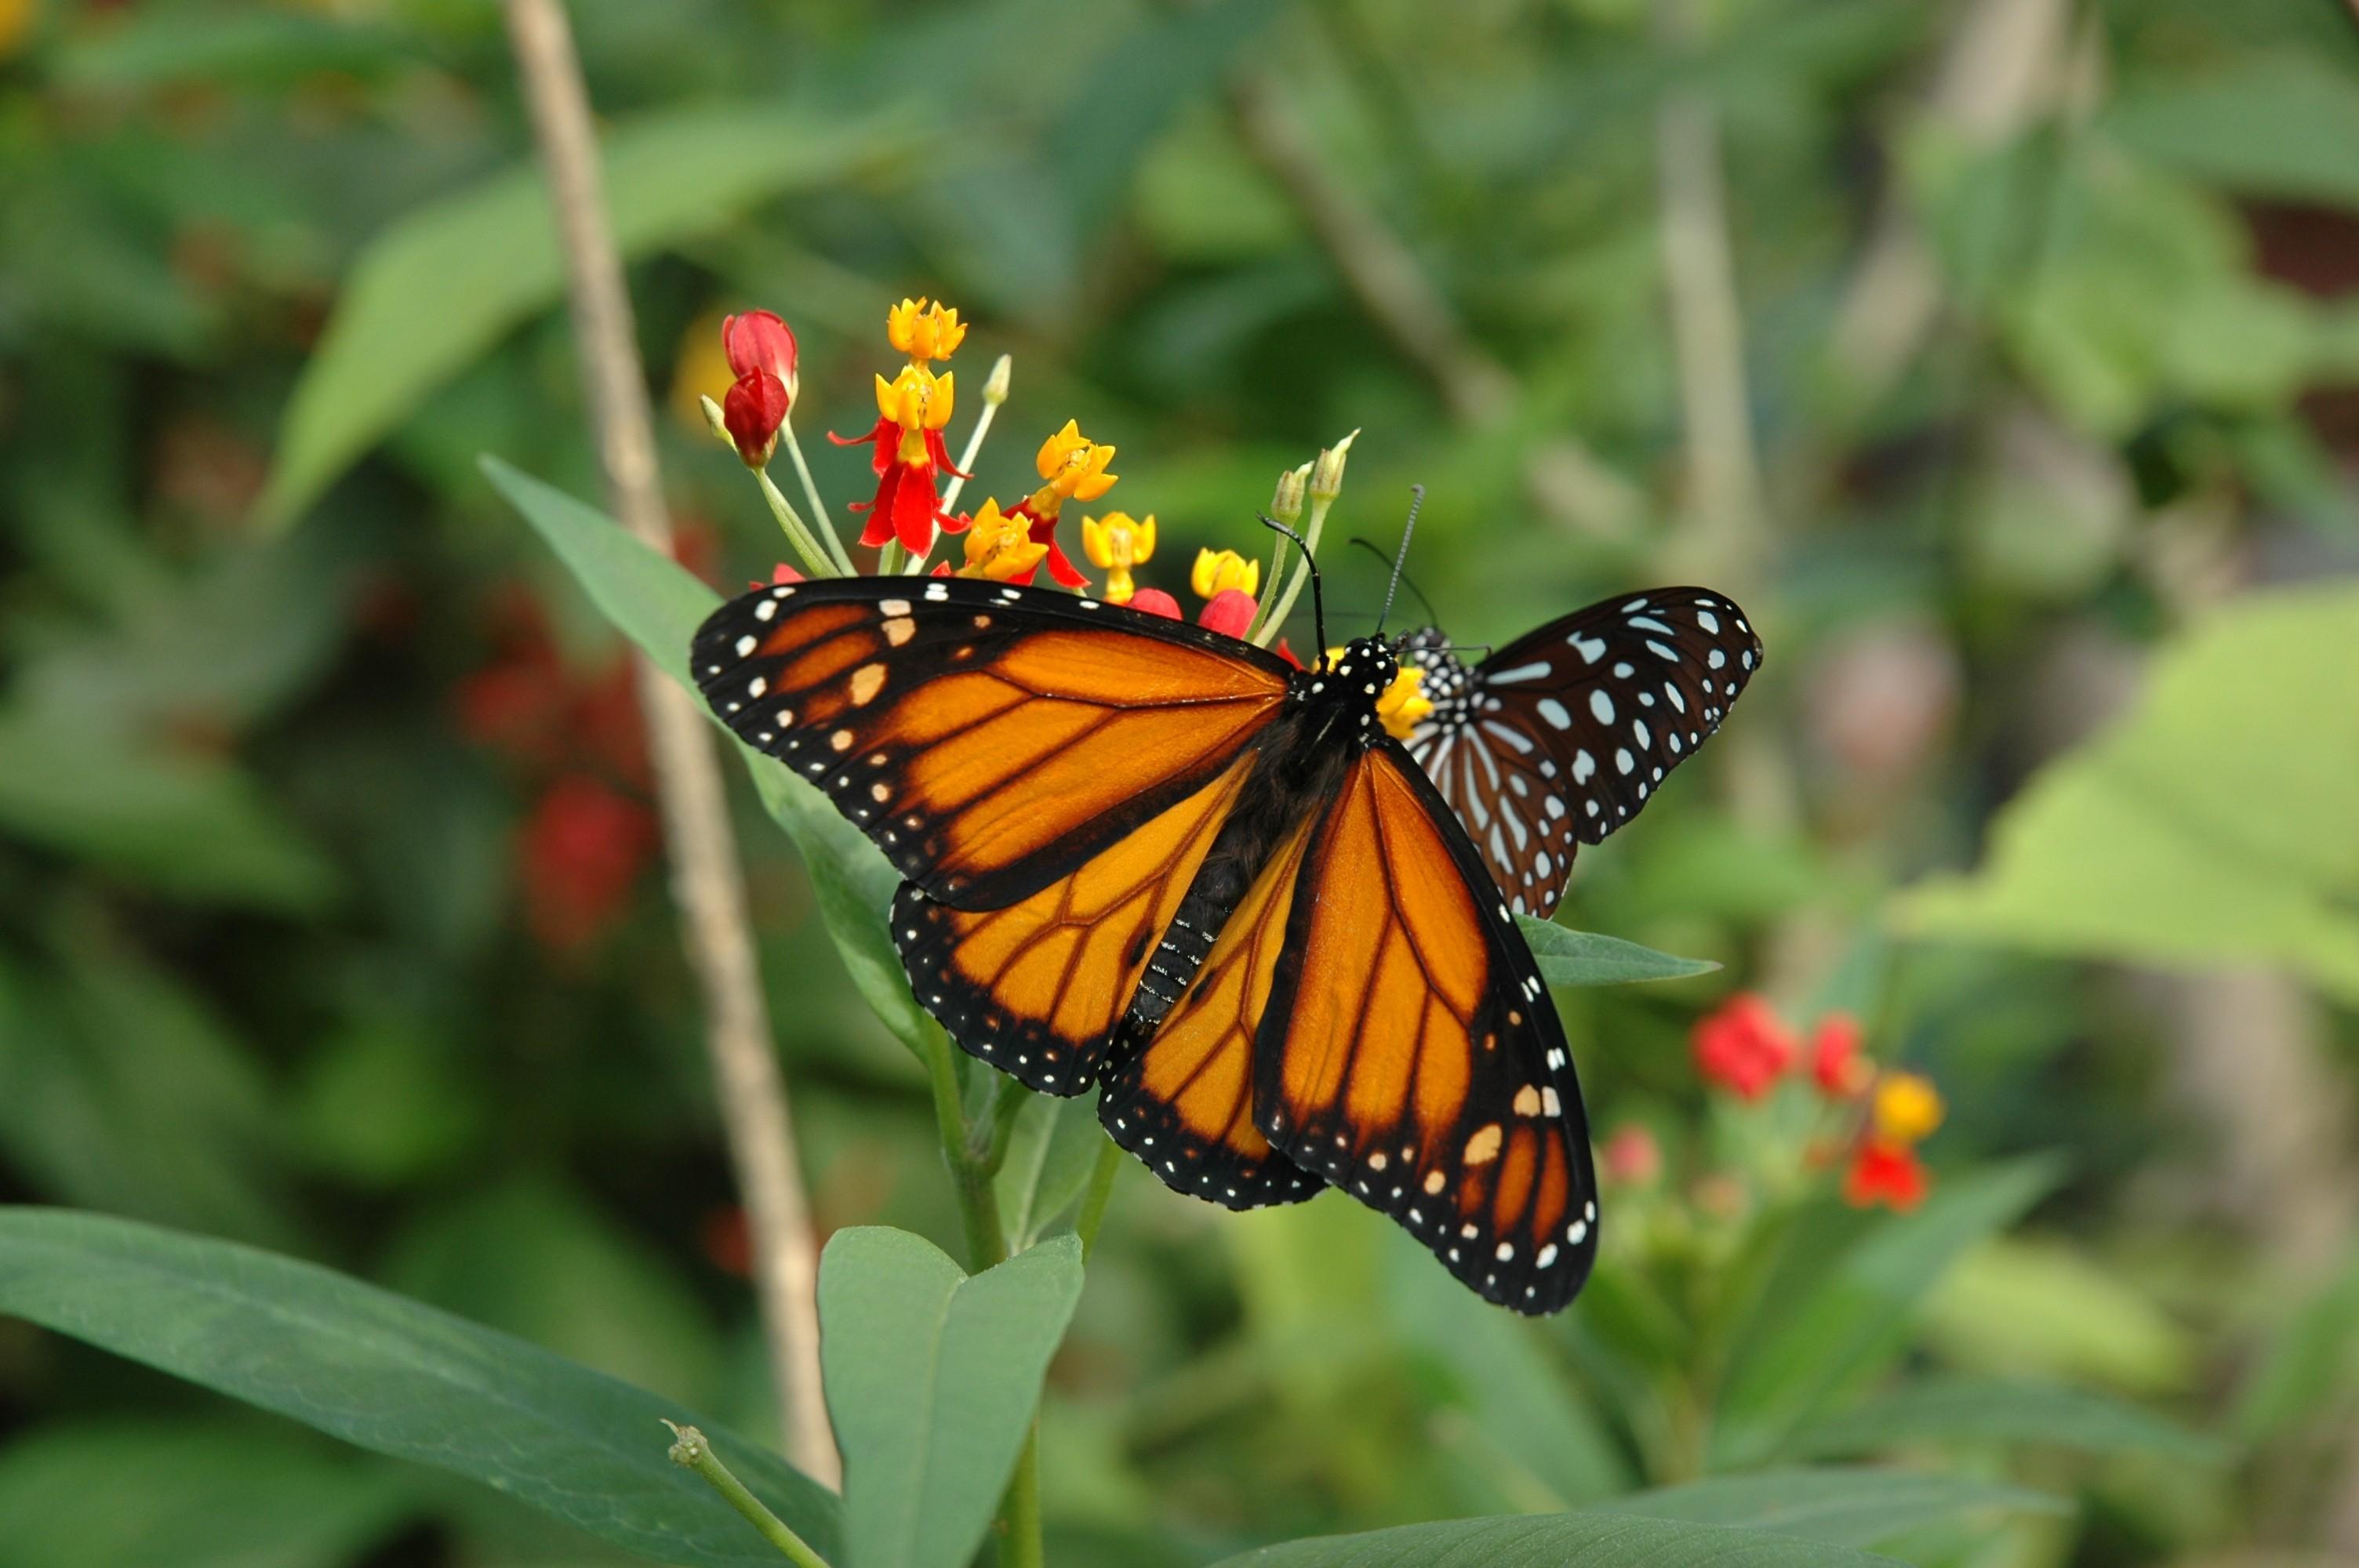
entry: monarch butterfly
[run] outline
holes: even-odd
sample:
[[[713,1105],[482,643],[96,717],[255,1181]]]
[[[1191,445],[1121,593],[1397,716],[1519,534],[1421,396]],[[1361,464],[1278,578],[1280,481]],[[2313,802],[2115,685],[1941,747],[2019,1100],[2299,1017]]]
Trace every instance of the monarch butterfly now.
[[[732,730],[824,791],[907,879],[890,910],[891,930],[918,997],[962,1048],[1036,1090],[1071,1097],[1102,1085],[1099,1117],[1111,1136],[1175,1189],[1238,1209],[1298,1201],[1334,1184],[1403,1225],[1485,1299],[1536,1315],[1567,1305],[1588,1275],[1598,1245],[1596,1190],[1584,1112],[1564,1034],[1507,900],[1441,794],[1375,716],[1399,660],[1381,637],[1358,638],[1306,671],[1237,638],[1083,597],[984,580],[853,578],[763,587],[722,607],[697,633],[691,665],[706,698]]]
[[[1397,643],[1403,662],[1423,670],[1422,691],[1434,707],[1408,737],[1408,748],[1462,821],[1513,912],[1547,918],[1562,897],[1578,843],[1596,844],[1636,816],[1666,776],[1713,733],[1759,663],[1759,645],[1740,609],[1724,596],[1682,586],[1607,600],[1542,626],[1469,668],[1453,654],[1440,632],[1425,627]]]

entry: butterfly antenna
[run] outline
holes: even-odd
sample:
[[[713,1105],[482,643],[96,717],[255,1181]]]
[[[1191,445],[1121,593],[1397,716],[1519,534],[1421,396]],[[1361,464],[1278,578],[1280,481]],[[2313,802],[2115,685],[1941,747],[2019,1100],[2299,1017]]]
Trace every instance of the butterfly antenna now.
[[[1310,574],[1314,603],[1314,624],[1318,648],[1318,657],[1322,658],[1328,643],[1324,628],[1323,596],[1321,573],[1308,545],[1301,535],[1287,524],[1265,514],[1258,516],[1265,525],[1292,540],[1301,550]]]
[[[1400,581],[1406,555],[1418,514],[1425,496],[1425,488],[1420,484],[1413,484],[1411,503],[1405,524],[1399,548],[1394,559],[1392,576],[1388,585],[1383,609],[1378,617],[1376,632],[1380,634]]]
[[[1400,585],[1409,590],[1425,611],[1429,623],[1438,627],[1440,619],[1431,601],[1402,569],[1397,576]],[[1364,536],[1354,536],[1351,543],[1372,553],[1380,560],[1391,564],[1392,558],[1386,556],[1380,547]]]

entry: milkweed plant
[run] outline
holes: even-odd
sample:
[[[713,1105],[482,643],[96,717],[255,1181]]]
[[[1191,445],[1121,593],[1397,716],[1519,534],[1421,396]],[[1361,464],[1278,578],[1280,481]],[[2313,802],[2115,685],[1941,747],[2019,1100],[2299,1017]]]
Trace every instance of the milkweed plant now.
[[[92,1216],[10,1213],[0,1305],[371,1448],[466,1473],[620,1547],[668,1563],[900,1568],[1041,1564],[1058,1476],[1044,1471],[1037,1413],[1125,1161],[1082,1101],[1042,1101],[956,1050],[911,994],[883,920],[898,878],[862,835],[776,762],[739,746],[759,795],[808,867],[828,932],[865,1003],[924,1068],[945,1173],[962,1227],[956,1258],[924,1237],[876,1227],[840,1230],[827,1240],[817,1281],[825,1393],[844,1473],[841,1496],[794,1470],[760,1441],[526,1345],[310,1266]],[[1922,1153],[1945,1108],[1929,1077],[1881,1061],[1857,1015],[1867,994],[1810,1000],[1806,1030],[1763,995],[1742,991],[1693,1022],[1686,1095],[1600,1110],[1598,1170],[1615,1222],[1588,1291],[1562,1319],[1522,1323],[1462,1292],[1419,1340],[1452,1406],[1503,1433],[1495,1491],[1510,1512],[1262,1549],[1231,1563],[1867,1563],[1872,1542],[1972,1543],[2005,1516],[2036,1521],[2062,1505],[1995,1472],[1834,1463],[1901,1453],[1920,1460],[1960,1436],[2103,1445],[2085,1395],[1891,1384],[1913,1314],[1951,1261],[2021,1215],[2056,1178],[2037,1160],[1936,1181]],[[829,410],[831,442],[868,448],[874,491],[831,505],[805,458],[797,335],[778,314],[749,308],[723,325],[729,384],[701,402],[712,433],[741,458],[788,548],[763,581],[870,574],[968,578],[1060,589],[1230,633],[1299,659],[1284,635],[1343,492],[1355,431],[1234,504],[1293,529],[1261,556],[1189,543],[1143,499],[1114,509],[1116,447],[1071,418],[1037,424],[1027,487],[969,501],[972,475],[1014,389],[1007,355],[962,385],[957,362],[971,325],[946,303],[916,297],[885,310],[890,361],[874,375],[875,411]],[[685,684],[690,635],[719,601],[712,589],[590,507],[493,459],[486,472],[579,579],[589,597],[658,668]],[[1544,978],[1560,989],[1680,978],[1715,967],[1524,917]],[[1385,727],[1402,736],[1429,708],[1413,666],[1383,697]],[[567,909],[607,890],[558,888],[536,918],[568,941]],[[585,797],[551,807],[551,835],[609,809]],[[495,714],[504,692],[487,685],[462,700]]]

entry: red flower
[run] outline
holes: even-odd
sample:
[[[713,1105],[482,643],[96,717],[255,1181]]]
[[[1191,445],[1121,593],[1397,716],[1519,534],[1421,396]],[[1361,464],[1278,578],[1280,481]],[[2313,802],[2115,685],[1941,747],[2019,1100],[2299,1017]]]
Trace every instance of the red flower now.
[[[937,486],[940,471],[964,476],[951,464],[941,433],[954,407],[954,373],[935,377],[930,371],[912,362],[891,383],[875,378],[880,417],[869,432],[854,438],[830,434],[837,445],[875,444],[873,465],[880,481],[872,502],[853,503],[851,510],[871,513],[859,544],[871,548],[897,540],[915,557],[930,551],[937,530],[962,532],[967,523],[941,512]]]
[[[1298,670],[1302,670],[1304,666],[1299,657],[1292,652],[1287,639],[1281,635],[1273,650],[1279,657]]]
[[[1256,601],[1252,595],[1240,589],[1226,589],[1215,595],[1207,602],[1199,617],[1200,625],[1236,638],[1244,638],[1257,611]]]
[[[1843,1195],[1845,1203],[1864,1209],[1881,1203],[1898,1212],[1907,1213],[1921,1204],[1930,1187],[1930,1177],[1923,1164],[1908,1147],[1872,1138],[1861,1142],[1844,1176]]]
[[[528,919],[535,935],[548,946],[577,950],[599,936],[621,912],[639,875],[658,843],[655,816],[642,805],[588,774],[570,773],[560,777],[541,795],[526,825],[520,848]]]
[[[756,310],[727,317],[723,325],[723,348],[732,373],[741,378],[758,372],[767,373],[791,396],[797,384],[798,345],[793,333],[781,318],[767,310]]]
[[[1661,1151],[1652,1132],[1642,1123],[1628,1123],[1617,1129],[1605,1141],[1601,1152],[1600,1166],[1605,1180],[1625,1184],[1638,1184],[1653,1182],[1661,1171]]]
[[[1183,619],[1177,600],[1169,594],[1162,590],[1149,588],[1136,590],[1129,602],[1129,608],[1150,614],[1177,621]]]
[[[786,563],[777,563],[767,584],[758,580],[749,581],[749,587],[757,589],[766,586],[773,586],[799,584],[807,580],[802,573]]]
[[[767,371],[757,368],[739,377],[727,391],[723,401],[723,424],[745,465],[756,470],[765,468],[776,449],[778,434],[789,409],[790,398],[785,384]]]
[[[1726,1088],[1746,1100],[1759,1099],[1793,1062],[1797,1049],[1792,1036],[1763,997],[1750,992],[1737,995],[1694,1026],[1692,1041],[1698,1069],[1706,1081]]]
[[[1812,1077],[1820,1090],[1830,1098],[1849,1098],[1862,1092],[1872,1079],[1874,1071],[1859,1054],[1864,1037],[1858,1021],[1848,1013],[1836,1012],[1821,1019],[1812,1038],[1810,1059]]]
[[[1064,553],[1054,536],[1059,515],[1053,513],[1045,516],[1035,511],[1031,501],[1027,500],[1007,510],[1006,515],[1025,519],[1031,543],[1047,546],[1045,562],[1054,581],[1069,589],[1087,587],[1087,579]],[[1038,575],[1035,568],[1010,580],[1028,586]]]

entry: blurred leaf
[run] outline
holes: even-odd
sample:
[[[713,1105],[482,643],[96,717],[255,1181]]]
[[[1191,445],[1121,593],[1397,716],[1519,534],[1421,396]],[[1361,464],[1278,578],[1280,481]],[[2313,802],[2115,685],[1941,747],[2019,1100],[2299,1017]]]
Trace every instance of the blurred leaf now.
[[[218,756],[167,746],[149,734],[118,737],[94,726],[84,714],[19,708],[0,710],[0,827],[176,897],[288,914],[318,913],[333,900],[338,882],[331,865],[299,838],[241,769]]]
[[[2140,1408],[2113,1398],[2060,1385],[1979,1379],[1950,1379],[1908,1384],[1808,1427],[1785,1445],[1796,1456],[1820,1458],[1864,1454],[1931,1442],[2061,1447],[2096,1454],[2147,1453],[2201,1463],[2220,1457],[2219,1444]]]
[[[262,1243],[290,1245],[295,1235],[277,1170],[276,1108],[255,1056],[196,995],[126,945],[78,929],[62,934],[49,973],[16,972],[0,959],[0,1154],[58,1197],[166,1223],[200,1227]]]
[[[1236,56],[1290,6],[1264,0],[1215,0],[1176,11],[1148,6],[1136,12],[1137,22],[1080,76],[1084,86],[1063,113],[1062,124],[1044,139],[1059,164],[1059,188],[1082,222],[1093,231],[1119,216],[1121,194],[1133,188],[1133,176],[1143,157],[1190,102],[1215,95]]]
[[[489,1106],[443,1059],[444,1037],[421,1020],[389,1014],[356,1020],[322,1041],[307,1057],[290,1126],[304,1151],[317,1166],[371,1187],[390,1189],[445,1169],[477,1141],[488,1124]]]
[[[2201,1359],[2196,1342],[2116,1269],[2087,1256],[2074,1245],[2004,1237],[1992,1239],[1963,1257],[1928,1301],[1927,1335],[1952,1361],[2013,1375],[2096,1381],[2133,1391],[2163,1392],[2186,1389]]]
[[[1658,1519],[1586,1514],[1465,1519],[1290,1542],[1222,1560],[1214,1568],[1862,1568],[1896,1563],[1897,1560],[1843,1547],[1753,1530]]]
[[[1894,916],[1908,935],[1986,942],[2035,951],[2186,968],[2247,962],[2284,964],[2344,1000],[2359,999],[2359,842],[2349,830],[2350,784],[2359,772],[2359,589],[2341,585],[2247,595],[2158,653],[2144,697],[2121,721],[2044,769],[2000,815],[1983,869],[1968,876],[1934,879],[1902,896]]]
[[[712,1435],[743,1481],[820,1552],[835,1550],[837,1520],[834,1497],[756,1444],[664,1400],[518,1341],[311,1265],[237,1246],[73,1211],[0,1206],[0,1310],[304,1422],[364,1448],[435,1466],[483,1482],[604,1540],[658,1560],[712,1568],[776,1564],[776,1554],[697,1477],[668,1461],[661,1419],[695,1422]]]
[[[1735,1351],[1722,1396],[1712,1445],[1716,1467],[1756,1463],[1776,1450],[1787,1433],[1812,1416],[1830,1393],[1897,1351],[1904,1326],[1925,1296],[1963,1251],[2010,1224],[2054,1184],[2058,1173],[2049,1161],[2027,1160],[1944,1183],[1916,1213],[1878,1220],[1756,1339]]]
[[[2359,1384],[2359,1255],[2296,1311],[2270,1339],[2237,1399],[2233,1418],[2234,1429],[2248,1442],[2285,1431],[2337,1405]]]
[[[1058,1237],[971,1278],[923,1238],[885,1227],[852,1227],[834,1232],[822,1254],[819,1291],[826,1394],[845,1468],[844,1529],[852,1561],[864,1568],[958,1568],[973,1554],[1030,1427],[1045,1371],[1079,1299],[1083,1279],[1079,1238]]]
[[[2112,141],[2242,195],[2359,207],[2359,165],[2348,154],[2359,142],[2359,81],[2314,58],[2280,54],[2247,56],[2198,78],[2168,81],[2147,78],[2126,87],[2099,122]]]
[[[562,287],[561,259],[539,176],[520,167],[411,213],[374,241],[355,263],[326,334],[293,395],[260,512],[266,522],[284,525],[308,508],[342,471],[400,423],[416,406],[516,325],[556,301]],[[606,137],[603,188],[618,247],[631,258],[720,228],[740,210],[782,192],[826,183],[915,133],[911,109],[897,112],[889,137],[875,123],[826,122],[761,107],[703,106],[645,114]]]
[[[388,1289],[497,1330],[516,1335],[577,1363],[667,1398],[697,1402],[715,1398],[722,1382],[713,1329],[701,1305],[667,1260],[619,1227],[573,1192],[543,1178],[526,1176],[498,1184],[443,1209],[426,1209],[396,1240],[377,1273]]]
[[[1538,962],[1542,978],[1554,986],[1596,986],[1694,976],[1717,970],[1722,966],[1714,961],[1675,957],[1616,937],[1571,930],[1551,922],[1520,914],[1516,919]]]
[[[1534,1325],[1488,1306],[1423,1257],[1406,1258],[1407,1249],[1394,1249],[1402,1263],[1393,1271],[1386,1295],[1407,1351],[1422,1354],[1445,1371],[1458,1402],[1480,1434],[1487,1468],[1527,1482],[1520,1487],[1503,1481],[1504,1502],[1538,1494],[1560,1509],[1623,1492],[1634,1479],[1593,1406],[1549,1356]]]
[[[55,52],[52,68],[60,82],[83,89],[140,89],[192,81],[216,91],[234,84],[298,83],[327,72],[355,74],[396,65],[411,56],[416,45],[392,30],[357,26],[348,19],[270,10],[245,12],[204,7],[187,11],[142,9],[103,30],[83,31]]]
[[[886,925],[886,913],[900,879],[873,843],[817,791],[783,766],[731,737],[730,741],[751,773],[764,804],[793,839],[810,871],[827,927],[857,988],[879,1018],[922,1060],[927,1053],[926,1032],[937,1026],[917,1005]],[[663,671],[688,690],[700,713],[707,710],[686,666],[695,630],[722,600],[678,564],[647,549],[604,514],[493,458],[484,459],[484,472],[567,564],[597,607]]]
[[[1019,1108],[1004,1162],[994,1181],[996,1198],[1011,1250],[1030,1246],[1086,1188],[1103,1137],[1097,1118],[1097,1096],[1093,1093],[1069,1098],[1038,1094],[1027,1095]]]
[[[1886,1541],[1910,1530],[1962,1515],[1999,1510],[2062,1513],[2070,1507],[2065,1500],[2044,1492],[1976,1478],[1880,1467],[1792,1468],[1728,1476],[1631,1494],[1588,1510],[1594,1514],[1628,1514],[1727,1526],[1843,1546],[1865,1546]]]
[[[319,1444],[256,1422],[112,1419],[51,1425],[16,1435],[0,1456],[0,1568],[56,1568],[68,1563],[106,1568],[342,1568],[385,1537],[417,1500],[392,1467],[321,1454]]]

